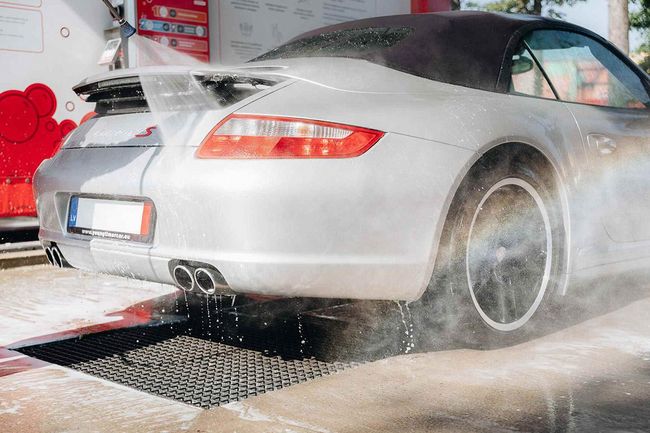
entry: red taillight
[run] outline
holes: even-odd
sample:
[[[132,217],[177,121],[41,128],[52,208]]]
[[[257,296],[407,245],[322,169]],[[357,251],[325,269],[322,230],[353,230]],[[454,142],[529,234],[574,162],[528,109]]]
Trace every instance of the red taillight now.
[[[246,159],[269,158],[345,158],[358,156],[364,153],[380,139],[384,133],[379,131],[333,123],[302,119],[268,116],[235,114],[229,116],[217,125],[204,140],[196,154],[198,158],[221,158]]]

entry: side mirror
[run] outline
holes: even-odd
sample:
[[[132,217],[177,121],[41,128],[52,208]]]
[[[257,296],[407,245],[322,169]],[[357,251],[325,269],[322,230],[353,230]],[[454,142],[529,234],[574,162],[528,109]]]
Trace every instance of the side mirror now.
[[[516,75],[521,74],[528,72],[534,68],[534,63],[529,57],[516,56],[513,60],[511,70],[512,75]]]

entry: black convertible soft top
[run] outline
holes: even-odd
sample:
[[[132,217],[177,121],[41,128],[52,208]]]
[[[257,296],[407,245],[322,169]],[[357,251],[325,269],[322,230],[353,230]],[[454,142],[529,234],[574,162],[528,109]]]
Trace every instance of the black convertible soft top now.
[[[454,11],[423,14],[387,16],[347,22],[318,29],[303,34],[253,60],[257,61],[293,57],[318,56],[359,58],[433,80],[490,91],[506,92],[509,81],[510,63],[515,50],[523,36],[531,30],[542,28],[571,30],[590,35],[604,42],[602,38],[583,28],[558,20],[535,16],[471,11]],[[368,39],[368,32],[374,32],[374,39]]]

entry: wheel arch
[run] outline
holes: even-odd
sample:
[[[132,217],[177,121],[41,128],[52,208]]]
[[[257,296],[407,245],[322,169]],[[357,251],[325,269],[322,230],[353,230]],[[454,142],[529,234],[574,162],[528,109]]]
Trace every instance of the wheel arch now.
[[[564,232],[562,276],[559,293],[565,295],[567,291],[572,261],[571,234],[571,218],[567,188],[562,173],[561,166],[557,158],[540,146],[521,140],[503,140],[485,146],[476,152],[472,156],[456,176],[444,203],[441,215],[437,222],[428,269],[426,273],[426,279],[419,294],[418,298],[422,296],[434,279],[433,275],[445,260],[445,251],[441,251],[442,247],[451,235],[449,222],[451,216],[455,210],[454,205],[458,204],[457,196],[464,181],[468,181],[468,177],[472,171],[485,161],[491,158],[499,158],[505,155],[509,158],[525,155],[548,168],[549,186],[553,187],[560,198],[561,214]]]

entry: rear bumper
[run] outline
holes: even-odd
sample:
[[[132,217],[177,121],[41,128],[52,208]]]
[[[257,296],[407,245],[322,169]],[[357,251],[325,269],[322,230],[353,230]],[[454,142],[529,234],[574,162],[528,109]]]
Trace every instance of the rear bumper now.
[[[41,166],[36,176],[41,240],[56,242],[70,264],[81,269],[133,277],[161,283],[173,283],[167,264],[174,258],[214,264],[235,292],[290,296],[335,297],[369,299],[414,299],[420,296],[428,281],[447,198],[458,173],[471,156],[471,152],[433,142],[388,133],[384,138],[367,153],[358,158],[326,160],[197,160],[192,147],[134,148],[93,148],[64,150]],[[100,239],[90,239],[66,233],[65,226],[69,196],[75,193],[146,197],[154,202],[157,215],[153,244],[145,245]]]
[[[169,284],[174,284],[168,266],[169,260],[181,258],[212,264],[223,274],[231,288],[238,293],[250,293],[280,296],[292,296],[336,298],[381,299],[413,299],[419,296],[413,285],[418,278],[423,280],[426,267],[419,263],[382,263],[378,261],[371,263],[361,263],[358,256],[336,258],[341,262],[325,263],[324,257],[311,262],[303,257],[288,257],[280,254],[264,256],[255,254],[227,257],[217,252],[204,256],[190,255],[179,250],[166,255],[157,255],[160,251],[143,249],[139,251],[133,247],[123,247],[93,240],[92,246],[86,241],[66,239],[58,233],[41,230],[41,238],[56,242],[68,262],[80,269]]]

